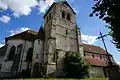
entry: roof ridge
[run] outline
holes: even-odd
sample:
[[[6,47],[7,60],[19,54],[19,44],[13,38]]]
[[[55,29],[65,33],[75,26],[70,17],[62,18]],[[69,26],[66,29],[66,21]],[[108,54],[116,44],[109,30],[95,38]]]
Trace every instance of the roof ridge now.
[[[89,44],[83,43],[83,45],[88,45],[98,47],[102,48],[100,46],[96,45]]]

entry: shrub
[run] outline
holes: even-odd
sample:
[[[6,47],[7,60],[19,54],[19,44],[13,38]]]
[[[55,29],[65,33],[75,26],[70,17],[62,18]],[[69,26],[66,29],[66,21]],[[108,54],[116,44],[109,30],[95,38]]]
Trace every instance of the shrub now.
[[[64,67],[63,71],[65,72],[67,78],[84,78],[89,76],[88,71],[89,65],[85,63],[84,59],[81,57],[79,53],[73,53],[69,54],[66,54],[64,59],[63,60]]]

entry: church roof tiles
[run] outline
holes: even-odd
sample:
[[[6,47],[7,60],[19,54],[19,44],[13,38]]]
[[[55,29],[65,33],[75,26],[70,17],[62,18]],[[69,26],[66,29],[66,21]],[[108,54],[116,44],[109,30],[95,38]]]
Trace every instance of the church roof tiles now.
[[[6,40],[17,39],[24,39],[25,40],[34,41],[38,35],[38,34],[41,35],[37,32],[32,30],[29,30],[22,32],[9,37],[6,37],[5,40],[8,41]],[[45,35],[41,36],[39,37],[45,37],[43,36]],[[43,30],[41,33],[42,35]]]
[[[87,44],[83,44],[83,46],[84,54],[86,52],[90,54],[96,54],[106,55],[107,57],[107,54],[105,50],[98,46]],[[106,66],[106,62],[108,62],[104,59],[101,59],[97,57],[95,58],[88,56],[84,58],[87,60],[86,61],[91,65],[100,66]],[[113,56],[109,53],[108,52],[109,56]],[[99,55],[99,56],[100,56],[101,55]]]
[[[86,58],[86,60],[90,65],[101,66],[106,66],[106,61],[105,60],[101,60],[96,58]]]
[[[83,44],[83,48],[85,52],[95,53],[102,54],[107,54],[105,50],[102,48],[98,46],[87,44]],[[109,55],[111,55],[110,53]]]

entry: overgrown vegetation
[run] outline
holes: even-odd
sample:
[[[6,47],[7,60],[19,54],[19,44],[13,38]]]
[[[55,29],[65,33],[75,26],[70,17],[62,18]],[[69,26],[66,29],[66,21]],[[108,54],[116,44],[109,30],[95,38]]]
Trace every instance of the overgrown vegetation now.
[[[66,77],[69,78],[85,78],[89,76],[88,72],[88,68],[89,68],[88,64],[85,63],[84,58],[83,60],[79,53],[72,53],[70,54],[66,54],[64,60],[63,59],[64,67],[64,72],[66,73]]]
[[[62,78],[64,79],[54,78],[45,79],[43,78],[32,78],[30,79],[9,79],[12,80],[109,80],[106,78],[95,78],[91,79],[93,78],[89,79],[90,78],[86,79],[66,79]]]
[[[119,33],[120,29],[120,22],[119,24],[120,18],[120,10],[119,12],[120,8],[120,0],[94,0],[95,2],[95,4],[92,8],[93,10],[91,14],[90,15],[90,16],[94,16],[92,15],[94,14],[104,21],[110,25],[106,26],[111,30],[110,33],[111,37],[112,35],[113,41],[112,42],[114,43],[116,47],[120,50],[120,31]]]

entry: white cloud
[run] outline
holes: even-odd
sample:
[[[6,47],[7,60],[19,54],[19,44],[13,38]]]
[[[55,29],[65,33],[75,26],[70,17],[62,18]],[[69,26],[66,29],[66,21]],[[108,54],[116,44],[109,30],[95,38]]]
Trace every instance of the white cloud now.
[[[97,40],[96,41],[97,36],[91,36],[82,34],[81,37],[82,35],[82,39],[83,43],[92,44],[94,44]]]
[[[77,15],[79,11],[75,8],[72,9],[74,10]]]
[[[20,33],[24,31],[31,29],[27,27],[23,27],[21,28],[16,28],[18,29],[8,31],[10,34],[10,36],[14,35],[18,33]]]
[[[42,14],[43,13],[45,12],[47,8],[51,6],[53,3],[54,2],[56,1],[54,0],[44,0],[46,1],[41,0],[38,2],[39,10]]]
[[[3,15],[4,16],[0,17],[0,21],[5,22],[3,23],[8,23],[11,19],[9,16]]]
[[[31,12],[31,8],[36,6],[37,4],[37,0],[0,0],[0,6],[3,10],[7,10],[9,8],[13,11],[13,15],[16,17],[19,17],[21,15],[29,15]]]
[[[4,46],[5,45],[0,43],[0,47]]]
[[[26,15],[26,16],[30,14],[32,10],[31,8],[34,7],[39,6],[37,7],[41,13],[44,13],[48,7],[52,5],[53,2],[55,2],[55,0],[0,0],[0,8],[2,8],[4,10],[11,9],[13,13],[13,16],[18,17],[21,15]]]

